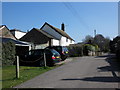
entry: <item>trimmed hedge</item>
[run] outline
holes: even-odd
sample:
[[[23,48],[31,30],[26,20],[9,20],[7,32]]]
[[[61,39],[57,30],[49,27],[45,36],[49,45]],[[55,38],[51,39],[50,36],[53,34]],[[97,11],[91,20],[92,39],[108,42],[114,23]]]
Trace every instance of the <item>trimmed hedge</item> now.
[[[98,46],[96,45],[87,44],[83,44],[79,45],[80,44],[73,44],[75,45],[71,45],[67,47],[69,51],[69,55],[70,57],[74,57],[85,56],[83,55],[88,56],[89,51],[96,52],[99,50]]]
[[[15,60],[15,43],[12,42],[12,41],[8,41],[10,42],[2,43],[2,63],[3,67],[5,65],[13,65],[13,64]]]
[[[69,51],[69,55],[70,57],[74,57],[83,56],[83,47],[81,46],[69,46],[67,47]]]

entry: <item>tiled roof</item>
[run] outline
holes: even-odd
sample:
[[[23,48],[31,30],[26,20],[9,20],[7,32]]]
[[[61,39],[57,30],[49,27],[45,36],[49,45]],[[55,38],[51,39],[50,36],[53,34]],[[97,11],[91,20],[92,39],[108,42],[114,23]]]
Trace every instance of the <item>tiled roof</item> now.
[[[38,30],[36,31],[40,32],[49,38],[53,39],[57,39],[56,38],[46,32],[45,32],[42,30],[35,28],[33,29]]]
[[[50,26],[50,27],[63,36],[64,36],[72,40],[73,40],[66,32],[55,27],[51,25],[46,22],[45,23],[41,28],[41,29],[46,25]]]

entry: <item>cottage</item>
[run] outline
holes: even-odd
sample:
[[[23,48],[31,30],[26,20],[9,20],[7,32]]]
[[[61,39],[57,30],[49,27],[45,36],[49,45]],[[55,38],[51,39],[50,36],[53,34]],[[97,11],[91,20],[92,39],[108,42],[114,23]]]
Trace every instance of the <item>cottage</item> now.
[[[55,27],[54,27],[46,22],[45,23],[40,29],[52,36],[59,40],[59,42],[58,40],[56,44],[56,41],[53,40],[53,45],[56,46],[58,45],[63,46],[69,46],[70,44],[74,44],[75,42],[65,31],[65,27],[63,23],[61,26],[61,30]]]
[[[45,32],[42,30],[35,28],[34,28],[31,30],[27,33],[26,32],[26,36],[25,34],[22,38],[20,38],[21,41],[25,41],[31,43],[32,45],[32,49],[42,49],[48,46],[50,46],[55,45],[53,44],[59,45],[59,40],[55,37],[51,35],[46,32]]]

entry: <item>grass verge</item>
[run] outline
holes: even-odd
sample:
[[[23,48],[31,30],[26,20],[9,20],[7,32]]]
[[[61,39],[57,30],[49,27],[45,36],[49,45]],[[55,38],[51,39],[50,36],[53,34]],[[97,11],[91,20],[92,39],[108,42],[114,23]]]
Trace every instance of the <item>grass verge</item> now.
[[[16,77],[16,70],[15,66],[4,66],[2,69],[2,88],[11,88],[26,81],[35,77],[36,76],[48,71],[53,69],[57,67],[58,66],[50,67],[45,67],[47,68],[41,67],[34,67],[20,66],[20,77],[18,80]]]

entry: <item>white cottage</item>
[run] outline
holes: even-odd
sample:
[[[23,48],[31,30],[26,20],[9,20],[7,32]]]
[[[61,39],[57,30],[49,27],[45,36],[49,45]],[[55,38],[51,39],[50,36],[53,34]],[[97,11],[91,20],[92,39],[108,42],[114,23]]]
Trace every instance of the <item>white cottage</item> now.
[[[76,42],[65,32],[64,28],[64,24],[61,25],[61,30],[55,27],[54,27],[51,25],[45,22],[45,24],[41,27],[41,31],[42,30],[53,36],[59,40],[53,39],[52,43],[53,41],[53,46],[60,46],[58,45],[63,46],[70,46],[68,45],[73,44]]]

